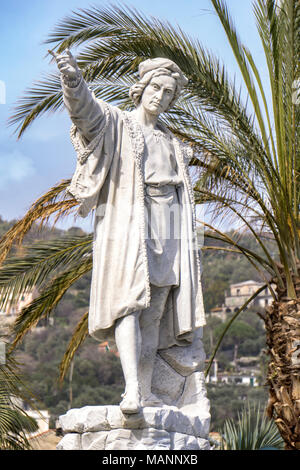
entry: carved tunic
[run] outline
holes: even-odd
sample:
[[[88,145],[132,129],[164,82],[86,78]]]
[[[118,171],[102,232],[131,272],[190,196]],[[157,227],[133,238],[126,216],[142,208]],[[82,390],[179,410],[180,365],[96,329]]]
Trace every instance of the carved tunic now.
[[[177,186],[182,185],[182,180],[178,174],[178,166],[175,157],[175,152],[172,140],[169,135],[159,130],[149,131],[143,128],[143,132],[145,140],[144,165],[145,195],[145,203],[147,227],[147,247],[150,283],[158,287],[179,285],[180,281],[179,267],[180,263],[180,218],[179,203],[177,193]]]

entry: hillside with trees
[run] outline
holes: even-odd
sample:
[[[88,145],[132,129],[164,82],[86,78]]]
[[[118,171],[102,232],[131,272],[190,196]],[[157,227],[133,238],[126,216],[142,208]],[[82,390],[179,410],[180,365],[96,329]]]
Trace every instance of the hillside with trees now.
[[[259,277],[258,271],[251,264],[242,253],[237,253],[229,251],[224,251],[220,248],[228,249],[228,245],[218,240],[214,240],[204,235],[204,244],[202,252],[202,281],[206,313],[215,307],[220,306],[224,303],[224,291],[229,289],[230,284],[251,280],[263,282],[263,279]],[[227,233],[233,240],[259,255],[262,255],[262,248],[258,245],[257,241],[249,232],[245,232],[242,236],[232,231]],[[261,237],[274,259],[278,260],[278,253],[274,242],[269,235],[265,234]],[[269,278],[265,270],[263,272]],[[220,249],[210,249],[214,247]]]

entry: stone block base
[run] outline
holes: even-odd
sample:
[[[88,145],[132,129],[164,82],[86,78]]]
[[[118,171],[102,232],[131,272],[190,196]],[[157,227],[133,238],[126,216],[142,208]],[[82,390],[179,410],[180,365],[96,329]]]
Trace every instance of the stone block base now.
[[[59,418],[59,425],[62,429],[64,436],[57,446],[58,450],[210,450],[208,438],[210,419],[209,413],[205,412],[198,414],[199,408],[191,405],[180,409],[174,406],[154,407],[144,407],[138,415],[124,415],[118,406],[87,406],[80,409],[72,409]]]

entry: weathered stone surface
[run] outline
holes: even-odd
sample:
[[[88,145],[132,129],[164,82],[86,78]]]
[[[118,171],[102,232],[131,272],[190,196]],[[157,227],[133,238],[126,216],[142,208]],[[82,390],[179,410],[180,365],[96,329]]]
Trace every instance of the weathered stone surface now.
[[[71,433],[70,434],[66,434],[58,444],[56,448],[58,450],[82,450],[81,441],[81,434]]]
[[[123,424],[124,416],[119,406],[115,405],[108,405],[110,406],[106,406],[107,410],[107,421],[110,429],[115,429],[124,427],[123,426]]]
[[[189,375],[197,370],[203,370],[205,362],[206,355],[205,354],[201,337],[202,337],[202,329],[198,329],[196,333],[193,343],[189,346],[184,347],[174,346],[171,348],[159,351],[159,354],[175,371],[184,376],[188,376]]]
[[[66,414],[60,417],[59,423],[64,433],[75,433],[84,434],[88,440],[89,432],[94,432],[118,429],[131,430],[155,429],[170,432],[177,432],[185,434],[193,435],[197,437],[206,438],[208,433],[210,418],[210,414],[196,405],[187,405],[180,409],[174,406],[154,407],[144,407],[139,414],[124,416],[118,406],[91,406],[80,409],[69,410]],[[84,417],[88,418],[86,422],[83,421]]]
[[[106,450],[125,450],[134,449],[134,444],[136,444],[137,440],[133,431],[129,429],[116,429],[110,432],[109,433],[106,442]]]
[[[138,429],[143,427],[144,422],[144,418],[142,413],[135,414],[131,415],[124,415],[118,406],[111,405],[106,407],[107,409],[107,421],[110,429],[116,429],[120,428],[131,429]]]
[[[181,409],[184,407],[186,409],[195,409],[195,412],[201,411],[201,415],[210,413],[210,403],[208,399],[205,384],[205,377],[203,372],[195,372],[186,378],[184,389],[182,394],[176,405]],[[189,405],[194,405],[193,407]]]
[[[201,438],[197,438],[198,444],[198,445],[199,450],[213,450],[213,449],[210,444],[209,440]],[[189,449],[188,447],[187,449]]]
[[[172,430],[172,424],[175,419],[175,414],[178,410],[173,407],[166,406],[164,407],[145,407],[142,411],[144,419],[144,428],[150,427],[158,429],[163,429],[167,431]]]
[[[210,424],[210,418],[211,420],[210,414],[204,414],[198,415],[197,413],[197,409],[193,408],[190,405],[189,408],[184,410],[184,414],[186,421],[190,421],[192,429],[188,433],[196,436],[201,438],[205,438],[208,436]],[[198,412],[200,412],[199,408]]]
[[[200,409],[192,405],[192,406],[180,411],[177,407],[168,407],[158,408],[148,407],[143,409],[144,421],[144,427],[151,427],[159,429],[163,429],[169,432],[177,432],[185,434],[192,435],[203,438],[207,437],[209,430],[210,418],[210,414],[203,414]]]
[[[185,382],[185,378],[179,374],[158,355],[157,355],[154,369],[152,383],[152,387],[153,393],[163,400],[167,405],[174,405],[181,395],[182,394]]]
[[[171,443],[170,439],[170,435],[167,431],[150,428],[151,429],[146,429],[142,430],[140,437],[140,445],[139,449],[152,450],[166,450],[170,449]]]
[[[65,435],[58,445],[56,450],[149,450],[210,450],[209,440],[177,432],[169,432],[159,429],[149,428],[147,429],[115,429],[110,431],[90,432],[82,434],[71,433]]]
[[[64,450],[82,449],[87,450],[110,450],[151,449],[160,450],[173,449],[178,450],[182,449],[201,450],[210,448],[207,438],[209,430],[210,416],[205,410],[201,410],[197,405],[189,404],[180,409],[174,406],[154,407],[144,407],[138,415],[131,416],[124,416],[118,406],[91,406],[80,409],[69,410],[59,421],[61,428],[66,434],[58,445],[57,449]],[[88,419],[87,423],[82,422],[85,417]]]
[[[65,432],[73,432],[82,433],[92,431],[97,431],[111,429],[107,420],[107,407],[103,406],[86,406],[79,409],[72,409],[68,411],[65,415],[60,416],[59,421],[59,425],[63,430]]]
[[[185,434],[174,432],[175,433],[170,433],[171,443],[171,449],[174,450],[210,450],[210,445],[208,440]]]
[[[170,449],[170,435],[166,431],[149,428],[151,429],[140,430],[116,429],[108,433],[105,450],[143,450],[145,449],[150,450],[166,450]]]
[[[83,450],[104,450],[105,448],[107,437],[109,431],[100,431],[96,432],[89,432],[82,434],[82,442],[81,440]]]

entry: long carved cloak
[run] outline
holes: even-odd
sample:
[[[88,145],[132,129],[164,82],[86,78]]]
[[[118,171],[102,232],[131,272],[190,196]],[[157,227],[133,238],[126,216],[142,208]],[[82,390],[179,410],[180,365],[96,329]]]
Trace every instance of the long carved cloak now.
[[[125,112],[100,100],[96,100],[102,112],[97,134],[88,144],[83,137],[74,123],[71,129],[71,139],[77,154],[77,167],[68,190],[80,203],[78,214],[86,218],[91,210],[95,211],[93,263],[89,313],[89,334],[100,341],[113,339],[115,321],[132,312],[147,308],[151,300],[145,232],[144,179],[142,166],[144,150],[144,138],[141,126],[135,119],[133,113]],[[205,324],[205,319],[202,294],[199,253],[197,243],[195,212],[193,192],[188,169],[188,162],[192,156],[191,148],[172,135],[178,167],[184,184],[178,191],[181,215],[181,246],[180,285],[171,289],[161,323],[159,349],[163,349],[174,345],[187,345],[192,341],[194,331]]]

